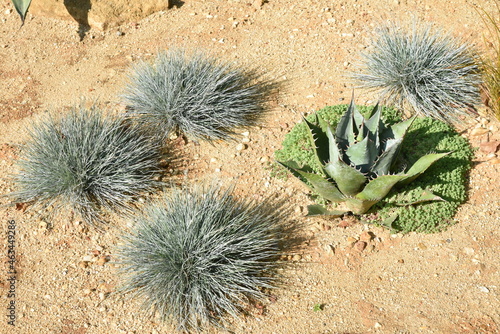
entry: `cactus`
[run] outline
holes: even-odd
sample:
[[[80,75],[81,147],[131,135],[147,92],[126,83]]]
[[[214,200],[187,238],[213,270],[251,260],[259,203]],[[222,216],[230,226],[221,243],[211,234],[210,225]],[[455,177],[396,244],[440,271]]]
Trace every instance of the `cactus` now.
[[[317,161],[322,167],[323,175],[317,174],[308,166],[299,167],[295,161],[278,162],[322,197],[333,202],[344,202],[349,210],[356,214],[362,214],[366,212],[389,193],[393,187],[408,184],[424,172],[436,161],[450,153],[434,153],[425,155],[415,162],[407,172],[391,173],[405,136],[415,117],[389,127],[382,121],[380,109],[378,105],[374,107],[367,119],[358,111],[353,100],[334,131],[330,125],[317,115],[314,122],[304,120],[308,127],[311,141],[314,145],[315,157]],[[309,207],[309,215],[328,214],[341,215],[343,211],[328,211],[317,205]],[[414,203],[432,200],[443,200],[427,190],[423,190]]]

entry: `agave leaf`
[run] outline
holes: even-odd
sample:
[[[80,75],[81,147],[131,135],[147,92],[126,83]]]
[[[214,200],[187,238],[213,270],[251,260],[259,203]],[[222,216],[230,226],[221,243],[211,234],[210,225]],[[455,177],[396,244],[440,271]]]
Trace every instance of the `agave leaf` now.
[[[31,0],[12,0],[13,3],[16,10],[20,16],[22,21],[22,25],[20,26],[24,25],[26,14],[31,3]]]
[[[438,153],[428,154],[424,156],[417,160],[406,174],[406,177],[399,182],[398,186],[402,186],[407,184],[411,182],[428,169],[434,162],[451,153],[450,151],[445,153]]]
[[[370,181],[364,188],[362,192],[358,193],[355,197],[361,200],[375,200],[379,201],[380,200],[387,195],[394,185],[408,176],[403,174],[401,175],[383,175],[376,178]]]
[[[291,162],[284,163],[279,161],[277,162],[286,168],[296,177],[304,183],[311,189],[317,193],[324,198],[333,202],[341,202],[344,200],[344,196],[334,184],[326,179],[322,176],[317,174],[299,169],[294,167],[295,163]]]
[[[372,110],[370,114],[369,119],[364,123],[368,131],[368,135],[371,140],[375,142],[375,145],[377,149],[377,152],[379,152],[380,143],[379,132],[385,128],[383,123],[381,119],[381,109],[378,103]]]
[[[339,148],[337,144],[337,142],[333,134],[333,130],[331,126],[327,124],[326,132],[329,142],[329,161],[336,161],[340,159],[341,159]]]
[[[378,152],[374,141],[372,141],[367,135],[362,141],[354,144],[348,147],[346,154],[352,164],[361,169],[361,172],[365,173],[369,172],[371,166],[377,158]]]
[[[311,123],[305,117],[304,120],[309,129],[309,134],[311,142],[313,145],[315,153],[315,156],[319,165],[322,166],[329,160],[329,152],[325,149],[329,146],[329,141],[328,137],[325,132],[324,132],[319,124],[321,124],[319,120],[321,118],[315,113],[316,124]]]
[[[398,218],[398,214],[397,213],[390,216],[384,220],[380,223],[381,225],[386,227],[392,230],[394,229],[393,224],[396,220]]]
[[[442,198],[434,194],[429,190],[425,189],[420,192],[417,199],[410,202],[406,201],[407,202],[396,203],[396,205],[400,206],[404,206],[413,205],[425,202],[432,201],[446,201]]]
[[[397,123],[386,129],[384,131],[381,135],[382,142],[388,139],[395,139],[404,138],[405,135],[411,125],[416,118],[416,116],[402,122]]]
[[[309,205],[307,206],[308,212],[306,216],[312,216],[325,215],[337,217],[340,217],[346,213],[346,211],[338,210],[331,211],[327,209],[320,205]]]
[[[372,165],[371,172],[377,175],[383,175],[388,174],[392,166],[395,161],[395,159],[399,153],[401,145],[403,141],[403,137],[398,139],[391,139],[386,142],[385,146],[385,150]]]
[[[378,200],[364,200],[356,198],[348,198],[345,200],[347,208],[355,214],[362,214],[368,211],[372,206],[378,202]]]
[[[355,127],[353,114],[356,109],[353,98],[346,112],[342,116],[338,124],[337,125],[335,135],[339,144],[340,148],[344,150],[348,147],[350,143],[354,142],[355,137],[354,128]]]
[[[341,160],[337,160],[328,163],[324,168],[326,173],[335,181],[337,185],[339,190],[344,194],[348,196],[353,196],[360,192],[367,180],[364,174],[352,167],[348,165]]]

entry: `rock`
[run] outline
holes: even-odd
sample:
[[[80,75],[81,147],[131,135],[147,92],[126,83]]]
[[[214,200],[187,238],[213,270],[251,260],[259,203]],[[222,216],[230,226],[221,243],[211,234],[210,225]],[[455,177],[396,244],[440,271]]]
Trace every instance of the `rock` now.
[[[101,1],[97,0],[81,1],[65,1],[43,0],[32,1],[29,9],[30,13],[36,16],[44,16],[59,19],[76,21],[104,31],[110,27],[117,26],[126,22],[136,22],[155,12],[169,9],[169,0],[148,0],[138,1],[116,0]]]
[[[474,249],[470,247],[465,247],[463,250],[463,251],[466,255],[470,255],[474,254]]]
[[[79,267],[84,269],[88,267],[89,263],[90,262],[84,261],[80,261],[78,264]]]
[[[296,261],[296,262],[301,260],[302,258],[302,256],[298,254],[296,254],[292,257],[292,261]]]
[[[354,248],[358,251],[361,252],[366,248],[367,244],[366,242],[362,241],[358,241],[354,244]]]
[[[102,266],[110,260],[109,256],[100,256],[96,262],[96,264]]]
[[[500,144],[500,141],[491,141],[489,142],[484,142],[480,144],[480,149],[482,152],[489,153],[493,153],[497,152],[498,148]]]
[[[246,143],[250,142],[250,139],[248,137],[244,137],[242,140],[242,143]]]
[[[236,146],[236,150],[239,151],[245,150],[247,147],[248,146],[242,143],[240,143]]]
[[[373,233],[369,231],[364,231],[360,236],[360,240],[365,242],[369,242],[370,241],[375,237]]]
[[[481,292],[488,293],[491,291],[486,287],[484,286],[479,286],[478,288]]]
[[[350,247],[351,245],[351,247],[359,240],[353,237],[349,237],[348,236],[347,241]]]
[[[472,136],[480,136],[485,134],[489,132],[489,130],[484,128],[476,128],[474,129],[470,132],[471,137]]]

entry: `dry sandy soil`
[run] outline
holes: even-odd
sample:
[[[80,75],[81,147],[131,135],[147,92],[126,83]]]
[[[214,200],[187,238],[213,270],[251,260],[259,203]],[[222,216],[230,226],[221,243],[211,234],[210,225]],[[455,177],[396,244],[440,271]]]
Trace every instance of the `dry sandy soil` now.
[[[25,26],[20,30],[19,20],[9,1],[1,0],[0,8],[0,193],[6,194],[13,190],[13,184],[5,177],[14,172],[20,144],[26,141],[26,128],[49,110],[60,112],[84,99],[97,101],[110,110],[123,111],[119,97],[131,66],[139,60],[150,60],[158,51],[172,47],[200,48],[219,58],[247,66],[257,66],[276,79],[286,79],[287,85],[275,102],[273,111],[261,128],[250,128],[246,150],[237,151],[235,142],[214,145],[187,143],[183,144],[182,163],[173,173],[173,177],[185,178],[190,182],[217,177],[228,182],[238,178],[237,191],[240,195],[259,198],[269,193],[281,193],[291,195],[297,219],[304,221],[302,250],[290,255],[285,282],[267,302],[249,311],[253,314],[233,323],[232,330],[239,333],[500,333],[500,279],[499,162],[495,155],[478,150],[469,181],[469,198],[456,215],[456,224],[441,233],[394,235],[384,229],[358,224],[345,228],[337,227],[338,221],[302,218],[303,208],[311,202],[304,187],[297,181],[271,178],[266,168],[287,132],[305,114],[328,105],[348,102],[353,85],[345,76],[359,57],[359,52],[369,46],[373,28],[389,19],[407,21],[413,16],[435,24],[482,47],[486,29],[473,8],[478,4],[491,11],[495,8],[493,1],[379,0],[364,1],[348,0],[269,0],[260,5],[249,0],[177,1],[171,9],[103,32],[91,29],[80,42],[76,23],[29,15]],[[117,282],[113,248],[118,243],[117,232],[126,228],[127,222],[117,217],[103,233],[87,228],[68,215],[44,223],[38,215],[18,210],[1,197],[0,220],[0,285],[1,333],[137,333],[174,333],[174,328],[139,312],[139,303],[114,294]],[[15,328],[7,324],[9,273],[7,232],[14,220],[16,235]],[[482,142],[498,140],[499,124],[495,119],[470,120],[464,133],[476,148]],[[362,253],[350,247],[352,240],[366,235],[367,230],[375,236]],[[374,97],[356,90],[359,104],[373,103]],[[483,135],[471,136],[470,130],[481,127]],[[321,304],[323,309],[314,311],[315,304]]]

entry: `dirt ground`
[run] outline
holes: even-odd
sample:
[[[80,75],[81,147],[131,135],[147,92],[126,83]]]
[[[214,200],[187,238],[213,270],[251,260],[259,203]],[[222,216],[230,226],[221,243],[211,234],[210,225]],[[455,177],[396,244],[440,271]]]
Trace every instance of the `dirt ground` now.
[[[494,10],[494,1],[380,0],[363,1],[349,0],[272,0],[261,2],[248,0],[176,1],[170,9],[104,32],[91,29],[80,42],[77,23],[29,15],[23,29],[10,1],[0,0],[0,194],[7,194],[14,189],[7,176],[15,171],[14,162],[26,138],[26,128],[48,111],[62,111],[83,99],[97,101],[111,110],[123,111],[119,98],[131,66],[139,60],[150,60],[158,51],[172,47],[204,50],[219,58],[247,66],[256,66],[275,78],[286,81],[285,87],[273,105],[274,109],[261,128],[252,128],[245,137],[246,149],[238,152],[236,143],[203,144],[184,143],[181,166],[172,173],[191,182],[215,177],[228,182],[237,179],[237,192],[243,196],[259,198],[271,193],[290,194],[296,218],[305,221],[301,250],[289,256],[290,267],[283,272],[287,279],[270,299],[233,324],[233,333],[500,333],[500,276],[499,161],[496,154],[478,149],[469,181],[469,198],[456,215],[456,224],[440,234],[392,234],[385,229],[359,224],[340,229],[335,221],[302,217],[305,206],[311,203],[306,190],[298,181],[271,178],[268,166],[285,135],[302,115],[328,105],[348,102],[354,85],[346,76],[358,59],[360,51],[368,47],[373,28],[388,20],[408,21],[415,17],[433,23],[483,48],[487,31],[474,8],[478,4],[490,11]],[[103,233],[87,228],[69,215],[43,222],[38,215],[17,210],[2,196],[0,203],[0,252],[2,260],[0,271],[0,333],[50,333],[73,334],[110,333],[174,333],[174,328],[140,312],[138,302],[113,293],[117,283],[114,261],[118,232],[128,226],[126,221],[117,217]],[[470,121],[464,133],[475,147],[498,140],[500,124],[493,118],[485,116]],[[11,286],[8,257],[8,231],[15,228],[15,298],[8,297]],[[349,247],[354,239],[366,237],[368,231],[374,235],[364,251]],[[368,93],[356,89],[357,104],[372,104],[375,98]],[[15,327],[8,324],[9,306],[15,300]]]

